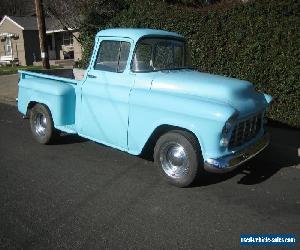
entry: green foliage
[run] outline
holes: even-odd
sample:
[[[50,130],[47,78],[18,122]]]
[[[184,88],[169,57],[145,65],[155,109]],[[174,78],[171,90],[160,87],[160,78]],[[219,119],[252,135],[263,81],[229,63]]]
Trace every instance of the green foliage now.
[[[212,4],[221,0],[163,0],[164,2],[172,4],[179,4],[189,6],[196,6],[194,7],[200,6],[202,7],[207,5]]]
[[[177,5],[171,5],[164,1],[143,1],[127,0],[131,3],[123,10],[106,24],[106,27],[146,27],[163,29],[178,32],[184,35],[189,42],[194,66],[202,71],[244,79],[253,82],[257,90],[271,94],[274,98],[274,102],[268,113],[269,118],[300,128],[300,5],[298,0],[256,0],[243,4],[239,4],[222,12],[217,11],[200,14],[199,9],[187,8]]]
[[[96,32],[90,32],[84,31],[86,32],[81,33],[79,38],[80,40],[81,45],[83,49],[82,52],[82,59],[78,61],[77,61],[75,66],[81,68],[87,68],[87,67],[89,63],[90,59],[93,49],[95,37]]]

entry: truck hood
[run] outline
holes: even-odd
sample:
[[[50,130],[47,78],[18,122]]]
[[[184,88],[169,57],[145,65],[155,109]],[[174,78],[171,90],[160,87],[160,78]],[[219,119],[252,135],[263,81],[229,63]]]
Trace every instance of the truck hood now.
[[[197,96],[219,103],[221,102],[231,106],[240,112],[241,116],[247,116],[248,114],[260,111],[266,107],[271,98],[271,97],[262,93],[256,92],[253,86],[250,82],[233,78],[205,73],[189,70],[172,70],[170,71],[163,71],[158,73],[152,80],[151,90],[166,91],[170,93],[174,93]]]

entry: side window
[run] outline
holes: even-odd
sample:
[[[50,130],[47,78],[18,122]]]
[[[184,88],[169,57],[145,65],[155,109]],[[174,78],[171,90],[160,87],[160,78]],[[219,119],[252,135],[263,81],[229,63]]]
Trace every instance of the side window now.
[[[130,49],[130,43],[126,42],[114,41],[102,41],[99,49],[96,62],[94,66],[94,70],[99,70],[113,72],[117,72],[121,73],[125,70],[128,57]]]

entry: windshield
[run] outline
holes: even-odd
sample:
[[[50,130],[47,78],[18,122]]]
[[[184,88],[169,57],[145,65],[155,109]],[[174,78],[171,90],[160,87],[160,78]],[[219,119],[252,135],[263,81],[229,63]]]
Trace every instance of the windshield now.
[[[144,38],[139,41],[137,45],[132,64],[132,70],[135,72],[146,72],[162,70],[170,70],[175,69],[190,68],[189,54],[187,51],[186,44],[184,40],[178,40],[174,38]]]

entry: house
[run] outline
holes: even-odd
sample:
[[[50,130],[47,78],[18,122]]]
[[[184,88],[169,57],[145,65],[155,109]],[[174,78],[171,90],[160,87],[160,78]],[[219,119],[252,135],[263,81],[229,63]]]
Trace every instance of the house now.
[[[21,65],[31,65],[35,62],[41,61],[41,57],[37,21],[36,17],[32,16],[23,17],[9,16],[4,16],[0,23],[0,62],[15,62]],[[46,37],[50,62],[51,65],[57,60],[73,59],[76,60],[81,59],[81,47],[78,41],[74,37],[78,37],[79,33],[74,29],[63,29],[62,25],[56,19],[50,18],[45,18],[46,28]]]

